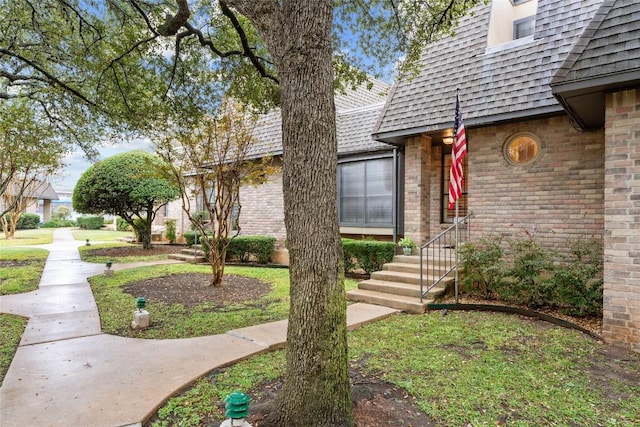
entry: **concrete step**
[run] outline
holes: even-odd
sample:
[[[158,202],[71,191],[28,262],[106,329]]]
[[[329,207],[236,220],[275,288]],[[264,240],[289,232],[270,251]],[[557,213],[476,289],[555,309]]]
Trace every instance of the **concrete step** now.
[[[412,284],[416,285],[420,285],[420,276],[419,272],[415,273],[411,273],[398,271],[383,270],[371,273],[370,279],[377,280]],[[428,274],[423,274],[423,283],[426,285],[432,283],[436,278]]]
[[[197,256],[186,254],[181,253],[177,253],[175,254],[171,254],[169,255],[169,259],[179,260],[182,261],[194,264],[202,263],[206,263],[207,261],[204,256]]]
[[[188,255],[193,256],[203,256],[205,255],[203,251],[199,248],[183,248],[185,249],[181,249],[180,254]]]
[[[420,298],[420,286],[412,284],[394,282],[369,279],[359,282],[358,287],[359,289],[368,290],[395,295],[407,296],[416,298]],[[447,282],[441,282],[432,289],[429,292],[425,297],[435,300],[446,292]]]
[[[391,263],[387,263],[383,265],[383,270],[388,271],[402,272],[418,274],[420,273],[420,264],[414,263],[409,263],[393,262]],[[439,266],[434,267],[432,263],[424,263],[423,267],[425,271],[431,274],[438,273],[436,274],[441,275],[445,270],[443,267]]]
[[[450,263],[455,260],[455,253],[451,250],[443,250],[434,257],[432,253],[427,254],[423,254],[423,264],[432,263],[439,263],[441,264]],[[420,256],[416,254],[417,255],[395,255],[392,261],[393,263],[416,264],[420,264]]]
[[[426,312],[426,306],[433,301],[424,298],[422,304],[418,298],[411,297],[407,296],[387,294],[385,293],[362,289],[355,289],[347,292],[347,300],[355,302],[361,302],[384,306],[404,311],[408,313],[418,314]]]

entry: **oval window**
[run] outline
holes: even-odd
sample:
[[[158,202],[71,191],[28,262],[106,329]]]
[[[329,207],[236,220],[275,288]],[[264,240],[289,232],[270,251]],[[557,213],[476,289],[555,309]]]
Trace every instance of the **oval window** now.
[[[508,161],[515,164],[523,164],[531,161],[538,155],[539,147],[538,139],[532,134],[517,134],[510,138],[506,143],[504,147],[504,154]]]

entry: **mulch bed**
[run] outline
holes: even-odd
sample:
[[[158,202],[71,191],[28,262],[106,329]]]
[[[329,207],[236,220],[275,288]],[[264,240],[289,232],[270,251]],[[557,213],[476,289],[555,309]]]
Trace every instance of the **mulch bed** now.
[[[124,291],[136,297],[142,296],[149,301],[156,301],[171,304],[181,304],[188,308],[192,308],[203,303],[209,303],[220,306],[248,301],[255,301],[270,291],[271,285],[256,279],[233,275],[225,275],[221,286],[210,286],[211,274],[201,273],[189,273],[187,274],[176,274],[130,283],[124,287]]]

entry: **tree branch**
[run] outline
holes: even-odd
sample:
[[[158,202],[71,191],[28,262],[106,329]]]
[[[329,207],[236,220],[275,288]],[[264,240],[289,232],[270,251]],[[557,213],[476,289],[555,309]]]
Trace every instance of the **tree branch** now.
[[[14,52],[12,52],[3,48],[0,48],[0,53],[14,58],[28,65],[46,77],[48,83],[54,86],[59,86],[72,94],[87,104],[93,107],[97,107],[97,105],[76,89],[70,86],[47,71],[44,68],[30,60]]]

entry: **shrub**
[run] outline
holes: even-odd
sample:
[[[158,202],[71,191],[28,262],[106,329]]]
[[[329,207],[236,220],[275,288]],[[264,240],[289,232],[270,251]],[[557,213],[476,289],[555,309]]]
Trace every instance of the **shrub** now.
[[[130,225],[123,218],[119,217],[118,217],[116,221],[116,227],[117,231],[131,231],[132,229]]]
[[[603,268],[602,247],[599,242],[591,238],[580,238],[568,241],[570,254],[565,257],[565,261],[557,270],[553,279],[554,287],[561,310],[567,314],[580,317],[587,316],[598,316],[602,315],[603,297],[603,283],[602,274]]]
[[[196,244],[200,243],[201,234],[200,232],[192,231],[187,231],[182,234],[185,239],[187,246],[192,246]]]
[[[506,273],[506,267],[503,258],[502,239],[498,237],[488,237],[479,239],[475,242],[468,242],[460,246],[461,268],[460,283],[463,291],[471,295],[478,295],[484,298],[489,298],[496,293],[502,282]]]
[[[382,269],[383,264],[391,262],[395,254],[395,244],[392,242],[386,242],[371,240],[342,239],[345,267],[345,272],[353,272],[359,269],[363,270],[368,274]]]
[[[16,224],[16,230],[33,229],[37,229],[40,222],[40,218],[38,214],[25,213],[20,215]]]
[[[88,217],[79,217],[77,220],[78,225],[81,229],[96,230],[100,229],[104,223],[104,217],[100,216],[92,216]]]
[[[508,273],[509,279],[502,282],[499,291],[502,298],[506,301],[526,305],[530,307],[540,307],[546,305],[553,305],[553,283],[551,277],[553,269],[552,254],[542,248],[531,233],[525,231],[525,237],[518,237],[509,239],[509,266]]]
[[[174,219],[165,219],[165,236],[170,243],[173,244],[176,242],[176,220]]]
[[[230,258],[234,258],[244,262],[248,262],[252,256],[256,258],[258,263],[269,263],[275,248],[275,238],[266,236],[238,236],[231,240],[227,250],[227,256]]]
[[[44,228],[53,228],[70,227],[74,227],[77,225],[75,221],[71,220],[55,219],[42,223],[41,227]]]

